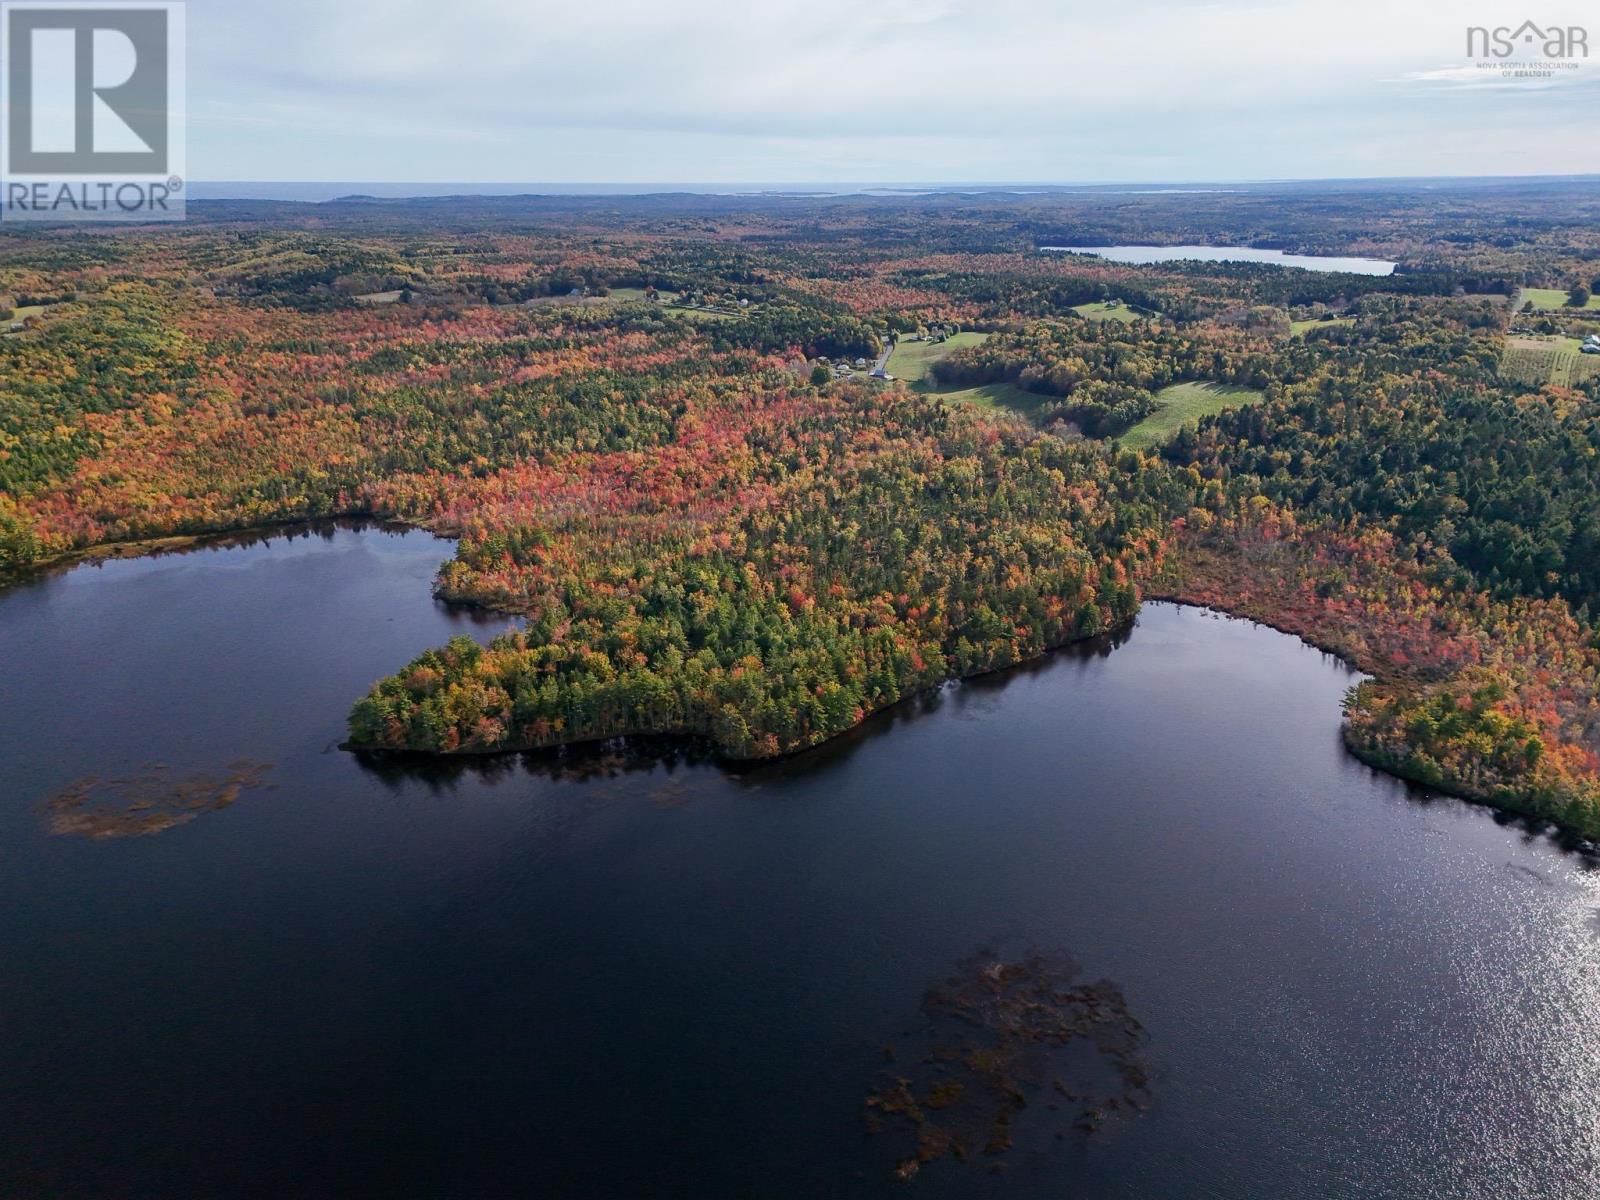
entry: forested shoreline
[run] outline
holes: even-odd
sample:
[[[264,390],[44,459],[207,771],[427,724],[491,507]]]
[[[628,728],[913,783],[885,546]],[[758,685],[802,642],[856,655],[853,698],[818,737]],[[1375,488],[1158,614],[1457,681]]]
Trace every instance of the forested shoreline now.
[[[234,210],[172,230],[18,236],[0,250],[0,291],[52,300],[26,329],[0,339],[0,580],[141,543],[325,517],[371,516],[460,536],[435,585],[439,596],[519,614],[525,627],[485,648],[459,639],[402,667],[354,704],[350,746],[450,754],[532,749],[638,733],[690,733],[732,759],[773,756],[811,747],[944,680],[1004,668],[1127,623],[1144,596],[1172,597],[1255,618],[1334,650],[1374,676],[1346,705],[1346,742],[1369,763],[1435,787],[1600,835],[1600,421],[1596,370],[1535,385],[1501,368],[1517,320],[1577,338],[1600,317],[1557,309],[1518,315],[1520,291],[1600,276],[1599,193],[1559,188],[1560,200],[1511,189],[1458,196],[1452,223],[1405,193],[1119,201],[1062,197],[984,204],[710,202],[613,206],[439,202]],[[1180,240],[1201,236],[1398,259],[1396,277],[1326,275],[1250,264],[1121,265],[1033,251],[1049,241]],[[1150,450],[1119,449],[1116,437],[1160,408],[1177,383],[1248,388],[1261,402],[1201,419]],[[912,387],[871,374],[914,343],[928,369]]]

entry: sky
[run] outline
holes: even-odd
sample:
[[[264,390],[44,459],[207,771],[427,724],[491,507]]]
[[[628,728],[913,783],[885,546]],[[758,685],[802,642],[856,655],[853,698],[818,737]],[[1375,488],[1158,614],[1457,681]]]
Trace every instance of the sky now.
[[[188,175],[197,180],[548,182],[1147,182],[1600,172],[1600,5],[1559,0],[1292,0],[1275,3],[1028,0],[398,0],[188,0]],[[1549,79],[1510,79],[1467,58],[1467,26],[1519,26],[1526,21],[1587,28],[1596,57]]]

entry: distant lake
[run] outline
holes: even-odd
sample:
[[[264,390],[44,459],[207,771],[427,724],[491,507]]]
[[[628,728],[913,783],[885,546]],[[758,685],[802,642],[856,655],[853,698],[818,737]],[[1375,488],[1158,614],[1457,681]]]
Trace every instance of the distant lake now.
[[[1292,637],[1192,608],[1148,603],[1131,632],[921,698],[810,754],[732,771],[669,743],[587,754],[444,762],[366,761],[339,750],[348,704],[378,677],[458,633],[486,639],[511,622],[435,603],[428,582],[452,545],[420,532],[341,527],[74,569],[0,594],[0,1189],[5,1198],[568,1198],[1032,1200],[1592,1200],[1600,1191],[1600,882],[1586,861],[1485,810],[1409,789],[1344,753],[1338,723],[1350,670]],[[937,1049],[972,1044],[986,1029],[948,1011],[1012,985],[1030,1019],[1054,1019],[1056,988],[1076,988],[1070,1014],[1095,1036],[1021,1055],[1005,1070],[1022,1095],[1005,1152],[930,1163],[908,1187],[890,1178],[913,1144],[903,1124],[866,1134],[867,1099],[898,1079],[956,1078],[929,1110],[941,1122],[998,1099]],[[1032,962],[1019,983],[992,964]]]
[[[1188,245],[1163,246],[1121,245],[1096,247],[1040,246],[1042,251],[1098,256],[1111,261],[1130,264],[1146,264],[1175,261],[1232,262],[1253,262],[1325,272],[1339,272],[1378,276],[1391,275],[1397,266],[1395,262],[1354,257],[1342,257],[1290,254],[1274,249]]]

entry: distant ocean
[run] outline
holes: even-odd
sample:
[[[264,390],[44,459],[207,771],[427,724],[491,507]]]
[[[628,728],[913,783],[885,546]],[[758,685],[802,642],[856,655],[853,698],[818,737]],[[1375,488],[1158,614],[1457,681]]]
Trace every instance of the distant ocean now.
[[[193,200],[237,199],[320,202],[356,195],[388,199],[448,196],[505,196],[512,195],[631,196],[656,194],[836,196],[851,195],[910,196],[955,192],[1030,194],[1049,192],[1137,190],[1144,191],[1226,191],[1219,187],[1170,188],[1165,186],[1118,184],[933,183],[700,183],[686,182],[591,183],[357,182],[191,181],[188,197]]]
[[[910,197],[946,193],[1031,194],[1188,195],[1315,190],[1394,191],[1570,185],[1589,187],[1600,181],[1600,175],[1296,180],[1033,183],[1021,182],[834,182],[830,183],[762,182],[593,182],[368,182],[190,181],[189,200],[257,200],[323,202],[355,195],[389,199],[450,196],[634,196],[677,193],[730,196],[755,195],[811,197],[852,196]]]

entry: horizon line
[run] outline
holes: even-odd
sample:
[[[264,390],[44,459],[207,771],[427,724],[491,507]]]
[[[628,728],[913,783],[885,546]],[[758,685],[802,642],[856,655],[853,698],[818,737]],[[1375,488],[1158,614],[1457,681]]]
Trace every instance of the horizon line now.
[[[224,184],[303,185],[367,184],[377,186],[611,186],[628,187],[651,186],[776,186],[797,187],[852,186],[880,188],[941,187],[1036,187],[1222,185],[1287,183],[1502,179],[1600,179],[1600,172],[1487,172],[1474,174],[1402,174],[1380,175],[1272,176],[1228,178],[1094,179],[1061,180],[1025,179],[966,180],[948,179],[822,179],[814,180],[770,179],[486,179],[217,178],[211,179],[191,178],[188,183],[210,186]]]

